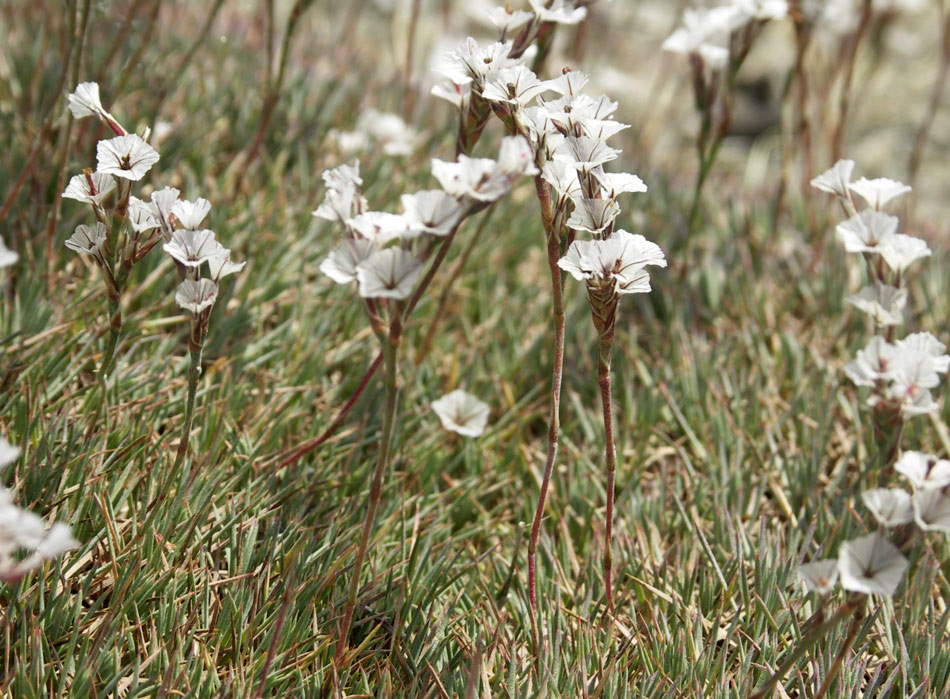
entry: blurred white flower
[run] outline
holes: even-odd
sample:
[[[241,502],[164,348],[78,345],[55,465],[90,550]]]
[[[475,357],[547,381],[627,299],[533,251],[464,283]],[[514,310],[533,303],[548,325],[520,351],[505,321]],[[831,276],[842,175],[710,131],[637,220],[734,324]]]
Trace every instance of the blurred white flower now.
[[[21,449],[18,447],[12,444],[5,438],[0,435],[0,471],[17,460],[21,453]]]
[[[62,198],[67,198],[90,204],[101,205],[103,201],[116,187],[115,182],[111,175],[100,172],[93,172],[88,174],[84,173],[73,176],[62,194]]]
[[[855,165],[855,161],[847,159],[840,159],[831,168],[811,180],[810,184],[814,187],[822,191],[833,194],[845,199],[849,199],[849,184]]]
[[[398,247],[391,247],[374,253],[356,266],[356,271],[360,296],[366,298],[389,298],[401,300],[409,297],[422,271],[422,263],[406,250]]]
[[[457,108],[461,109],[471,97],[471,89],[469,84],[461,85],[456,84],[449,80],[438,83],[431,88],[430,93],[434,96],[449,102]]]
[[[902,320],[902,311],[906,304],[907,296],[906,290],[876,282],[864,288],[857,294],[848,296],[845,301],[872,317],[876,323],[882,326],[891,326],[900,324]]]
[[[843,244],[847,252],[856,253],[880,253],[879,247],[884,244],[897,233],[899,221],[896,217],[874,210],[864,210],[836,226],[836,236]]]
[[[138,233],[141,233],[158,227],[160,222],[154,214],[151,204],[142,201],[134,196],[130,196],[128,206],[128,220],[134,231]]]
[[[732,0],[733,6],[735,7],[749,19],[762,20],[770,20],[781,19],[787,16],[788,12],[788,4],[786,0]]]
[[[486,79],[497,71],[517,65],[518,61],[507,57],[512,47],[512,42],[497,42],[481,47],[474,38],[468,37],[458,48],[445,56],[440,72],[450,79],[453,83],[460,85],[472,83],[476,91],[480,93]]]
[[[905,451],[895,465],[895,469],[910,480],[915,489],[942,488],[950,485],[950,461],[917,451]]]
[[[104,224],[97,222],[93,226],[83,225],[78,225],[71,237],[65,241],[65,246],[69,249],[79,253],[91,254],[104,264],[102,249],[107,237],[107,230]]]
[[[0,237],[0,269],[14,265],[19,260],[19,255],[15,252],[9,249]]]
[[[723,6],[704,10],[696,9],[686,9],[683,16],[683,26],[675,30],[662,44],[662,50],[686,55],[695,54],[701,56],[711,69],[719,70],[725,67],[729,56],[728,43],[731,32],[745,22],[746,18],[737,8],[730,6]]]
[[[532,100],[549,88],[548,84],[539,80],[535,73],[526,66],[522,65],[503,69],[492,75],[486,82],[481,94],[486,100],[524,107]]]
[[[601,185],[603,194],[611,199],[616,199],[619,194],[624,193],[641,193],[649,191],[647,187],[640,177],[636,175],[628,173],[607,173],[600,170],[594,170],[592,173]]]
[[[886,527],[893,527],[914,521],[914,510],[911,500],[911,495],[902,489],[889,489],[879,488],[866,491],[862,494],[862,499],[865,505],[871,512],[879,523]]]
[[[210,211],[211,205],[209,201],[203,198],[199,198],[193,202],[186,200],[177,200],[177,189],[176,192],[176,201],[172,202],[171,213],[178,221],[180,228],[195,230],[199,229],[203,220]]]
[[[847,590],[867,594],[893,595],[901,581],[909,563],[899,550],[877,532],[842,544],[839,552],[838,563],[842,587]]]
[[[40,517],[35,514],[14,505],[10,493],[4,488],[0,487],[0,580],[15,581],[44,562],[80,544],[72,536],[70,528],[63,523],[56,523],[48,530]],[[26,558],[18,561],[16,554],[18,549],[24,549],[32,553]]]
[[[914,519],[921,529],[931,531],[940,531],[950,534],[950,499],[942,489],[936,488],[919,489],[913,496]]]
[[[219,283],[222,278],[238,272],[242,270],[246,264],[246,260],[239,263],[230,260],[231,250],[221,247],[208,259],[210,277],[215,283]]]
[[[887,265],[895,272],[903,273],[908,266],[918,260],[931,256],[931,251],[924,240],[904,234],[896,234],[878,245],[878,250]]]
[[[489,406],[471,394],[461,389],[457,389],[432,402],[431,406],[440,419],[444,428],[465,436],[478,437],[485,431],[489,414]]]
[[[599,234],[612,224],[614,220],[621,210],[619,205],[612,199],[591,199],[584,197],[576,197],[574,200],[575,208],[565,224],[573,230],[584,230],[595,234]]]
[[[471,158],[461,154],[455,163],[432,158],[432,174],[438,180],[444,191],[456,198],[468,198],[483,202],[492,202],[504,196],[509,189],[508,177],[497,171],[495,160],[484,158]]]
[[[863,177],[857,181],[847,184],[850,190],[861,197],[875,210],[879,210],[891,200],[910,192],[912,188],[897,181],[886,178],[868,179]]]
[[[843,368],[846,375],[858,386],[874,386],[878,380],[888,378],[891,370],[891,361],[894,356],[894,346],[890,344],[881,336],[874,336],[868,342],[864,349],[858,351],[856,359]]]
[[[372,241],[381,247],[390,241],[413,236],[420,233],[410,229],[410,223],[404,216],[387,212],[369,211],[345,221],[346,226],[364,238]]]
[[[94,82],[85,82],[77,85],[73,93],[67,97],[68,107],[74,118],[78,119],[88,116],[94,116],[107,124],[113,131],[121,134],[125,133],[124,129],[120,126],[114,116],[109,113],[102,105],[99,90],[98,84]]]
[[[556,150],[554,158],[572,166],[579,172],[586,174],[605,163],[617,158],[620,151],[607,145],[603,140],[584,136],[569,135]]]
[[[196,316],[212,306],[217,298],[218,286],[211,279],[202,278],[198,280],[186,279],[176,289],[175,299],[179,306]]]
[[[523,175],[532,176],[539,174],[534,159],[534,152],[527,140],[521,135],[510,137],[503,137],[500,147],[496,166],[496,170],[509,178],[515,178]]]
[[[133,133],[109,139],[99,141],[97,145],[97,172],[105,173],[131,180],[140,180],[160,158],[159,154],[141,138]]]
[[[838,578],[838,562],[833,559],[824,559],[805,564],[799,566],[798,571],[807,592],[815,592],[820,595],[828,594],[833,590]]]
[[[359,163],[355,161],[353,165],[344,165],[324,171],[322,176],[327,188],[327,193],[324,201],[312,214],[313,216],[342,223],[362,211],[365,206],[365,201],[359,193],[362,180],[359,175]]]
[[[357,280],[357,266],[379,249],[373,241],[362,238],[353,238],[346,240],[331,252],[321,263],[319,268],[321,272],[339,284],[345,284]]]
[[[507,5],[503,6],[493,6],[485,9],[485,13],[488,19],[499,31],[504,38],[508,33],[518,30],[526,24],[534,19],[534,15],[532,12],[516,10],[511,10],[510,6]]]
[[[456,199],[442,190],[425,190],[410,194],[402,194],[400,200],[404,211],[403,216],[412,230],[439,236],[445,236],[458,224],[462,214],[462,207]]]
[[[528,0],[531,7],[538,19],[542,22],[547,22],[570,25],[579,23],[586,17],[587,11],[586,7],[575,7],[574,3],[569,0]]]
[[[616,230],[605,240],[582,241],[576,240],[572,243],[565,256],[559,260],[558,266],[569,273],[576,279],[584,281],[599,280],[613,280],[617,294],[644,293],[651,291],[649,275],[644,268],[650,265],[665,267],[667,263],[662,249],[639,234],[632,234],[623,230]]]
[[[162,249],[178,262],[187,267],[196,268],[214,256],[220,254],[221,245],[215,238],[214,232],[206,229],[200,230],[179,229],[173,232],[170,242],[164,244]]]

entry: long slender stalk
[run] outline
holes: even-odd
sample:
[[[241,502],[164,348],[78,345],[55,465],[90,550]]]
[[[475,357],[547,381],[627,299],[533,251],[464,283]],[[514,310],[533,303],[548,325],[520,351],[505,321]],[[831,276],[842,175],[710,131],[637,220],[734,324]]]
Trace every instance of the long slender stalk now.
[[[383,343],[385,397],[381,441],[377,461],[370,489],[366,513],[349,584],[348,593],[341,629],[334,657],[334,663],[339,663],[348,647],[348,640],[359,589],[359,582],[381,496],[383,478],[389,467],[391,447],[397,401],[397,383],[396,379],[398,342],[398,335],[391,334]]]
[[[553,228],[553,209],[547,184],[538,176],[535,180],[547,239],[548,262],[551,276],[553,321],[554,325],[554,355],[548,428],[547,454],[537,506],[531,530],[528,551],[528,585],[529,601],[532,615],[536,615],[537,609],[536,580],[536,553],[549,485],[558,450],[560,403],[564,353],[565,312],[561,271],[557,264],[560,257],[560,233]]]
[[[190,342],[190,367],[189,371],[185,418],[174,464],[171,473],[175,475],[183,462],[188,450],[189,437],[193,420],[197,388],[201,374],[201,366],[202,346],[200,342],[194,342],[194,336]]]
[[[613,427],[612,402],[611,367],[613,328],[611,328],[609,337],[602,337],[599,344],[598,380],[601,396],[605,434],[605,456],[607,481],[605,538],[603,558],[605,593],[608,611],[612,612],[614,608],[612,592],[612,540],[614,499],[616,464],[616,451]]]

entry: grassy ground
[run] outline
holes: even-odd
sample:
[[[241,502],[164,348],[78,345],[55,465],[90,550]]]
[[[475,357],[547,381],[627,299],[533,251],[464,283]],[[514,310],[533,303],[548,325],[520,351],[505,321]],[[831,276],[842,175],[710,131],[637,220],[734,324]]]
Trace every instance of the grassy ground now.
[[[424,340],[448,274],[420,306],[406,336],[394,463],[386,482],[351,639],[353,662],[337,671],[331,661],[378,441],[381,387],[372,384],[340,431],[318,450],[285,469],[279,459],[329,425],[375,355],[376,346],[351,289],[335,286],[316,270],[337,234],[309,216],[323,196],[319,172],[344,160],[327,133],[351,127],[361,108],[407,109],[404,71],[406,11],[362,3],[336,12],[320,2],[303,16],[259,157],[241,169],[267,104],[268,5],[224,2],[208,35],[198,34],[213,3],[95,2],[80,79],[99,79],[108,105],[131,126],[168,125],[150,181],[213,202],[210,225],[248,266],[228,284],[213,316],[189,459],[182,473],[170,473],[185,408],[188,321],[174,304],[175,268],[155,252],[137,272],[118,364],[105,403],[94,374],[105,345],[105,297],[96,271],[62,244],[87,210],[67,200],[49,239],[63,143],[62,49],[69,44],[65,4],[0,3],[0,29],[10,39],[0,51],[0,193],[6,199],[35,145],[38,154],[1,226],[22,259],[7,273],[0,313],[0,431],[24,452],[2,477],[23,506],[70,524],[83,546],[19,583],[0,588],[0,685],[7,696],[319,696],[495,697],[744,696],[768,677],[795,643],[814,603],[801,594],[795,568],[869,529],[855,493],[874,448],[861,396],[839,371],[868,336],[864,323],[841,299],[861,286],[857,268],[836,249],[831,230],[837,215],[816,198],[814,232],[797,191],[777,227],[771,214],[778,169],[777,130],[730,141],[707,189],[707,214],[692,250],[683,246],[695,164],[689,145],[689,97],[684,64],[656,51],[673,11],[600,6],[586,35],[558,46],[560,61],[612,78],[633,128],[621,139],[625,167],[643,176],[651,191],[626,205],[624,226],[661,244],[674,266],[653,275],[653,295],[623,302],[614,364],[619,456],[615,545],[617,619],[604,621],[600,558],[605,497],[594,332],[580,287],[570,283],[561,452],[544,529],[539,582],[543,642],[536,647],[526,606],[525,547],[543,465],[551,355],[550,301],[537,206],[527,182],[484,219],[467,223],[450,257],[473,245],[428,349]],[[947,544],[933,536],[892,604],[875,604],[855,640],[856,657],[842,672],[836,696],[939,696],[949,680]],[[935,71],[899,81],[914,57],[885,46],[861,63],[850,154],[870,173],[901,178],[922,105],[890,119],[893,89],[924,106]],[[373,208],[395,210],[400,192],[430,186],[428,157],[451,157],[455,127],[448,108],[425,96],[427,51],[442,28],[476,31],[447,3],[422,6],[410,122],[423,128],[424,142],[413,157],[363,156],[366,194]],[[936,129],[924,162],[918,226],[935,252],[913,279],[910,328],[947,332],[946,132]],[[490,430],[476,441],[443,432],[427,403],[461,385],[492,405]],[[842,625],[786,679],[787,696],[812,694],[847,634]],[[934,419],[911,422],[904,445],[947,452],[947,407]],[[86,121],[75,124],[66,172],[91,166],[101,128]],[[290,8],[279,2],[271,18],[279,41]],[[899,141],[890,162],[877,152],[879,137]],[[490,154],[501,132],[489,130],[483,150]],[[893,27],[898,37],[928,23]],[[627,45],[638,30],[645,45]]]

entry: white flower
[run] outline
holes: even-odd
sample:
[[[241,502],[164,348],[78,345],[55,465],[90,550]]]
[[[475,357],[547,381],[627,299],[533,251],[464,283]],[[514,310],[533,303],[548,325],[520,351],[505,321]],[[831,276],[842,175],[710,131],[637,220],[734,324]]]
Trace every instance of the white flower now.
[[[217,284],[221,278],[238,272],[242,270],[246,264],[246,260],[239,263],[231,261],[230,257],[231,251],[221,246],[208,260],[210,278]]]
[[[431,406],[439,417],[444,428],[465,436],[478,437],[485,431],[489,414],[489,406],[464,390],[457,389],[432,402]]]
[[[727,46],[731,32],[748,20],[736,7],[724,6],[705,10],[686,9],[683,16],[683,27],[677,29],[662,44],[662,50],[683,54],[699,54],[713,71],[722,69],[728,61],[729,53]]]
[[[914,511],[910,494],[900,489],[888,489],[880,488],[866,491],[862,494],[862,499],[865,505],[871,512],[879,523],[886,527],[893,527],[914,521]]]
[[[178,189],[166,186],[163,189],[154,191],[151,196],[151,210],[153,215],[159,223],[159,227],[165,242],[170,241],[174,226],[172,222],[171,215],[180,193]]]
[[[574,230],[584,230],[596,234],[600,233],[610,226],[620,211],[620,207],[613,199],[591,199],[583,197],[574,198],[575,208],[565,225]]]
[[[467,103],[471,95],[471,90],[470,85],[460,85],[456,84],[451,81],[444,81],[433,86],[429,94],[445,100],[451,103],[457,108],[461,109],[463,105]]]
[[[107,230],[104,224],[97,222],[92,226],[82,225],[78,225],[71,237],[65,241],[65,247],[78,253],[90,254],[100,260],[102,259],[102,249],[107,237]]]
[[[505,43],[497,42],[484,47],[479,46],[478,42],[472,37],[468,37],[458,49],[449,53],[444,59],[444,63],[440,70],[444,75],[458,85],[473,83],[475,91],[480,92],[485,80],[494,73],[500,70],[517,65],[517,61],[507,57],[513,45],[510,41]]]
[[[564,141],[557,149],[554,155],[555,159],[560,160],[572,166],[580,172],[586,174],[605,163],[617,158],[620,151],[610,147],[601,139],[570,135]]]
[[[446,236],[458,224],[462,214],[462,207],[456,199],[442,190],[425,190],[410,194],[403,194],[400,199],[404,211],[403,215],[411,230],[423,232],[439,236]]]
[[[398,247],[391,247],[374,253],[356,266],[356,271],[360,296],[366,298],[379,298],[406,299],[411,295],[415,284],[422,272],[422,263],[406,250]]]
[[[933,488],[917,490],[913,497],[914,518],[918,526],[922,529],[930,531],[940,531],[950,534],[950,498],[944,493],[943,489]]]
[[[857,181],[847,184],[850,190],[864,199],[874,210],[879,210],[891,200],[910,192],[912,188],[897,181],[886,178],[868,179],[863,177]]]
[[[881,245],[886,244],[889,239],[896,235],[899,221],[896,217],[874,210],[864,210],[836,226],[836,235],[843,244],[847,252],[858,253],[878,253]]]
[[[410,237],[420,233],[411,230],[409,222],[404,216],[386,212],[370,211],[349,219],[344,224],[364,238],[371,240],[380,247],[393,240]]]
[[[7,441],[4,437],[0,436],[0,470],[11,464],[17,460],[21,453],[21,449]]]
[[[171,213],[179,221],[179,227],[186,229],[196,230],[200,228],[202,222],[210,211],[211,205],[209,201],[203,198],[199,198],[193,202],[186,200],[177,200],[172,204]]]
[[[532,176],[540,173],[535,164],[533,149],[524,137],[520,136],[503,137],[500,147],[495,170],[512,179],[523,175]]]
[[[151,204],[144,202],[133,196],[130,196],[128,206],[128,220],[134,231],[140,233],[159,227],[160,221],[154,216]]]
[[[734,6],[748,18],[758,20],[766,20],[781,19],[787,16],[788,12],[788,4],[786,0],[732,0]]]
[[[359,163],[355,161],[353,165],[343,165],[336,168],[325,170],[322,176],[328,190],[324,202],[311,215],[341,223],[352,217],[363,210],[365,202],[359,192],[362,181],[359,175]]]
[[[906,304],[907,296],[906,290],[876,282],[862,289],[858,294],[849,296],[845,300],[873,318],[876,323],[882,326],[891,326],[900,324],[902,317],[901,313]]]
[[[179,306],[196,316],[213,305],[216,299],[218,291],[217,285],[209,279],[203,278],[197,281],[190,279],[185,279],[176,290],[175,299]]]
[[[895,465],[895,469],[910,480],[915,489],[942,488],[950,485],[950,461],[917,451],[905,451]]]
[[[931,255],[931,251],[924,240],[904,234],[896,234],[883,242],[878,246],[878,250],[885,262],[893,271],[901,273],[913,262]]]
[[[100,172],[93,172],[88,174],[84,173],[72,177],[63,193],[62,197],[100,206],[103,201],[116,187],[115,182],[111,175]]]
[[[608,198],[615,199],[620,193],[640,193],[649,191],[647,187],[640,177],[636,175],[628,173],[607,173],[602,171],[594,170],[593,174],[603,188],[603,192]]]
[[[0,486],[0,579],[10,581],[16,580],[29,571],[37,567],[44,561],[54,557],[79,544],[72,536],[68,525],[55,522],[48,531],[42,519],[35,514],[14,505],[9,491]],[[32,552],[26,559],[17,560],[16,553],[19,548]]]
[[[357,266],[378,250],[377,246],[373,241],[362,238],[352,238],[345,241],[331,252],[321,263],[319,268],[321,272],[339,284],[345,284],[357,280]]]
[[[849,195],[848,188],[855,165],[854,160],[842,159],[836,162],[831,168],[811,180],[810,184],[819,190],[833,194],[845,199],[850,199]]]
[[[547,81],[548,89],[561,95],[568,95],[573,96],[581,94],[582,89],[589,81],[589,76],[581,71],[564,69],[567,70],[557,77]]]
[[[573,3],[568,0],[555,0],[546,2],[546,0],[529,0],[532,9],[540,21],[562,24],[577,24],[585,18],[587,12],[586,7],[575,7]]]
[[[534,14],[528,11],[512,10],[507,6],[493,6],[485,9],[485,13],[490,22],[497,28],[503,37],[508,33],[519,29],[529,22],[534,19]]]
[[[370,109],[362,112],[357,121],[357,130],[352,136],[372,139],[380,143],[385,154],[395,156],[411,154],[415,150],[418,140],[418,135],[415,130],[408,126],[402,118],[395,114],[382,112],[375,109]]]
[[[214,232],[206,229],[198,230],[179,229],[174,231],[170,242],[163,244],[163,250],[173,257],[179,263],[187,267],[196,268],[213,257],[220,254],[221,245],[215,238]]]
[[[877,532],[842,544],[839,551],[838,562],[842,586],[847,590],[867,594],[893,595],[900,582],[909,563],[899,550]]]
[[[557,194],[558,206],[562,205],[566,200],[579,196],[581,192],[581,187],[577,171],[574,167],[562,161],[554,160],[548,160],[542,170],[542,178],[553,187]]]
[[[576,240],[572,243],[566,255],[558,261],[558,266],[579,280],[613,280],[618,294],[645,293],[651,290],[649,276],[644,267],[651,265],[665,267],[667,263],[661,248],[640,235],[617,229],[605,240],[582,241]]]
[[[0,237],[0,269],[14,265],[19,260],[19,255],[15,252],[9,249]]]
[[[133,133],[111,139],[99,141],[97,145],[97,172],[105,173],[131,180],[140,180],[159,159],[159,154],[141,138]]]
[[[858,351],[855,361],[851,362],[843,368],[846,375],[858,386],[874,386],[878,380],[888,378],[891,372],[891,362],[894,357],[894,346],[890,344],[881,336],[874,336],[868,342],[864,349]]]
[[[507,176],[498,171],[494,160],[483,158],[471,158],[461,154],[457,162],[449,162],[436,159],[432,159],[432,174],[438,180],[444,191],[456,198],[469,198],[483,202],[492,202],[504,196],[509,189],[509,181]]]
[[[58,522],[54,522],[47,532],[45,537],[40,541],[36,548],[35,553],[41,560],[49,560],[58,557],[67,551],[80,545],[80,542],[73,537],[70,527],[64,523]]]
[[[73,92],[68,97],[68,107],[75,119],[83,118],[87,116],[95,116],[119,133],[124,133],[124,129],[120,126],[115,118],[102,105],[99,93],[99,85],[94,82],[79,83]]]
[[[805,564],[799,566],[798,571],[807,591],[823,595],[830,593],[834,588],[838,578],[838,562],[833,559],[824,559]]]
[[[539,80],[535,73],[526,66],[522,65],[503,69],[492,75],[487,81],[482,91],[482,95],[486,100],[515,105],[523,107],[540,94],[550,88],[548,84]]]

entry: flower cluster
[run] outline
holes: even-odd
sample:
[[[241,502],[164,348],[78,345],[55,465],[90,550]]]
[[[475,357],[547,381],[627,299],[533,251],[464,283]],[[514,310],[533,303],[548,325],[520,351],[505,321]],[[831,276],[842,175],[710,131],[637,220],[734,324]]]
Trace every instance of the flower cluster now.
[[[69,549],[79,546],[79,542],[72,536],[71,527],[58,521],[48,528],[40,517],[15,505],[9,491],[0,486],[0,580],[11,582],[18,580],[24,575],[47,561],[57,557]],[[19,449],[0,436],[0,469],[4,468],[19,458]],[[17,554],[19,550],[29,551],[27,556],[20,558]]]

